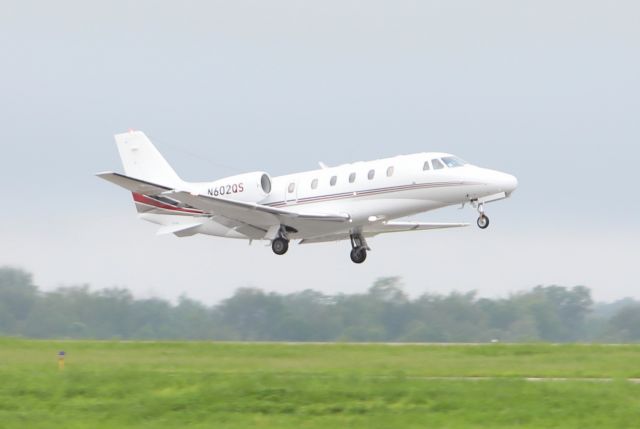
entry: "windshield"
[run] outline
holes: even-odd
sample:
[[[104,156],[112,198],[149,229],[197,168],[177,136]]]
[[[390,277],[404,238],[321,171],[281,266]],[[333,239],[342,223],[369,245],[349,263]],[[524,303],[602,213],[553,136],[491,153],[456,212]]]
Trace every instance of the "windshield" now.
[[[445,157],[441,158],[443,162],[448,166],[446,167],[453,168],[463,166],[468,163],[463,160],[457,157],[453,156],[447,156],[449,157]]]

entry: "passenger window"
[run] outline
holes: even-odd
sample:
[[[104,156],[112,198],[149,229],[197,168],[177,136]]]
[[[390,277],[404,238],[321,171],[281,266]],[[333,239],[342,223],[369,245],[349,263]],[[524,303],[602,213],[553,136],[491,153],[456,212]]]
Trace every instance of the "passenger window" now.
[[[430,170],[430,166],[429,161],[425,161],[423,167],[423,171],[425,171]]]
[[[293,193],[295,189],[295,183],[293,182],[291,183],[290,183],[288,187],[288,191],[289,193]]]
[[[386,172],[387,177],[391,177],[393,175],[394,171],[394,167],[392,166],[388,167],[388,168]]]
[[[354,183],[356,178],[356,173],[354,172],[350,174],[349,179],[349,183]]]
[[[337,176],[332,176],[330,180],[330,185],[332,186],[336,185],[337,181]]]
[[[368,179],[370,180],[374,179],[375,175],[375,170],[373,169],[368,172]]]
[[[437,159],[433,159],[432,162],[433,168],[434,170],[443,169],[444,167],[444,166],[441,161]]]
[[[313,179],[311,183],[311,187],[312,189],[316,189],[318,186],[318,179],[316,178],[314,179]]]

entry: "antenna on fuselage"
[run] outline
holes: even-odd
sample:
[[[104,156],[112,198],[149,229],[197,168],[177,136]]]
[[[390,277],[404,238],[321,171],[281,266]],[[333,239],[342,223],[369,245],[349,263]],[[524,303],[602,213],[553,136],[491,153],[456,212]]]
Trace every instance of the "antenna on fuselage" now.
[[[329,168],[324,162],[320,161],[319,160],[318,165],[321,167],[319,168],[325,169]]]

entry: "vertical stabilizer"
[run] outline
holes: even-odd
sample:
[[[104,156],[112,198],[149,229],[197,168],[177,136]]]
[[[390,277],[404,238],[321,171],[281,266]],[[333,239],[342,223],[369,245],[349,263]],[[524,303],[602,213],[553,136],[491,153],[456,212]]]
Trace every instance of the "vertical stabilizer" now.
[[[114,135],[124,169],[126,175],[153,183],[173,188],[179,188],[182,181],[173,169],[156,148],[143,132],[139,131],[130,131],[130,132]]]

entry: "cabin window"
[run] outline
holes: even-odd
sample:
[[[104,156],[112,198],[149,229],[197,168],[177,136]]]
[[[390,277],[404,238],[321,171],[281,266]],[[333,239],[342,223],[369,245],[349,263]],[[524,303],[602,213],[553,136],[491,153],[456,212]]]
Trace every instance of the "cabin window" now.
[[[313,189],[317,189],[318,185],[318,179],[316,178],[312,180],[311,184],[311,188]]]
[[[289,193],[293,193],[295,189],[295,183],[293,182],[291,183],[290,183],[288,187],[288,191]]]
[[[432,161],[433,169],[436,170],[443,169],[444,167],[444,166],[441,161],[437,159],[433,159]]]
[[[335,186],[337,182],[337,176],[332,176],[330,180],[330,184],[331,186]]]
[[[357,173],[353,172],[349,175],[349,183],[354,183],[356,178],[356,174]]]
[[[394,172],[394,168],[393,166],[389,166],[387,169],[386,173],[387,177],[391,177],[392,176]]]
[[[423,171],[425,171],[430,170],[430,166],[429,161],[425,161],[423,165]]]
[[[368,179],[370,180],[374,179],[375,175],[375,170],[373,169],[368,172]]]

